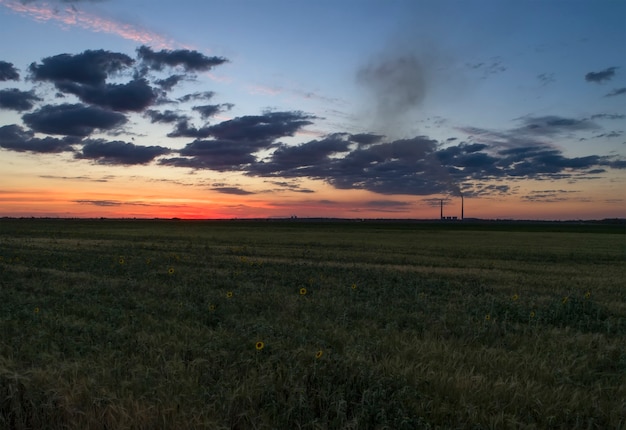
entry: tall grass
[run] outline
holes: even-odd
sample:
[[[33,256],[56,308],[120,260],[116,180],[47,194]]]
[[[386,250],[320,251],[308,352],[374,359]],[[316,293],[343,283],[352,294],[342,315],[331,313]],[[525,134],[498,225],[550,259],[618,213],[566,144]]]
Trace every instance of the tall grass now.
[[[626,345],[625,231],[580,232],[576,229],[480,229],[381,223],[338,224],[223,222],[0,220],[0,429],[210,428],[253,429],[280,428],[397,429],[434,428],[622,428],[626,423]]]

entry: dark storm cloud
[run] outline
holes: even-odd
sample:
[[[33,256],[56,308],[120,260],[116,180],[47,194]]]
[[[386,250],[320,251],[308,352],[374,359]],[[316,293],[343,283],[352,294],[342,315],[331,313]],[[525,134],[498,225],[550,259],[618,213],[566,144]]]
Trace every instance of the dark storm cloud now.
[[[35,95],[34,91],[22,91],[15,88],[8,89],[0,90],[0,109],[7,109],[19,111],[24,111],[32,109],[35,102],[43,100]]]
[[[226,58],[213,56],[209,57],[197,51],[183,49],[181,50],[168,50],[154,51],[149,47],[145,46],[141,46],[137,51],[139,58],[146,64],[148,68],[159,71],[164,69],[166,66],[171,67],[181,66],[186,71],[206,71],[218,65],[220,65],[228,61]]]
[[[234,105],[230,103],[223,103],[225,104],[210,105],[206,105],[196,106],[191,109],[197,111],[200,115],[202,119],[207,119],[205,118],[211,117],[217,114],[231,109]]]
[[[221,193],[225,194],[240,195],[247,195],[256,194],[238,187],[214,187],[210,189],[212,190]]]
[[[605,95],[605,97],[611,97],[626,94],[626,87],[622,87],[622,88],[615,89]]]
[[[59,135],[79,136],[83,137],[87,136],[97,129],[102,130],[111,130],[118,127],[126,122],[126,117],[122,114],[103,109],[97,107],[85,106],[81,104],[64,104],[60,105],[46,105],[31,113],[22,116],[24,123],[30,127],[36,132]]]
[[[585,75],[585,80],[589,82],[593,82],[600,83],[603,81],[612,79],[618,67],[610,67],[598,72],[590,72]]]
[[[148,107],[156,100],[157,96],[155,92],[145,79],[136,79],[124,84],[115,84],[85,85],[69,82],[57,83],[57,88],[64,92],[74,94],[83,102],[123,112],[130,111],[141,111]]]
[[[104,84],[109,74],[118,72],[133,65],[134,61],[132,58],[124,54],[101,50],[87,50],[82,53],[74,55],[68,54],[62,54],[50,57],[44,58],[40,64],[32,63],[29,68],[33,80],[48,81],[55,83],[71,82],[81,84],[95,86]]]
[[[148,163],[158,156],[170,153],[170,149],[158,146],[142,146],[120,141],[88,140],[84,142],[81,154],[77,155],[78,158],[92,159],[104,164],[135,165]]]
[[[173,123],[179,121],[187,120],[188,118],[184,115],[179,114],[171,110],[166,110],[162,112],[154,110],[148,110],[145,112],[146,116],[150,118],[151,123]]]
[[[0,127],[0,147],[18,152],[22,152],[26,151],[38,153],[57,153],[69,151],[74,151],[73,145],[79,143],[80,139],[72,137],[56,138],[49,137],[41,138],[34,137],[34,133],[29,130],[25,130],[21,127],[17,125],[9,125]]]
[[[7,62],[3,61],[0,61],[0,81],[15,80],[19,80],[19,73],[15,68],[12,63]]]

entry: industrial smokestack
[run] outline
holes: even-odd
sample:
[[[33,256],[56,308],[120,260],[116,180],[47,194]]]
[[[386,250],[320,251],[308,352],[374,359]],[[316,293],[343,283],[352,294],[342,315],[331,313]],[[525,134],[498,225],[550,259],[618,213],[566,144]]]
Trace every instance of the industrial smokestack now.
[[[462,193],[461,195],[462,204],[461,209],[461,220],[465,219],[464,218],[464,201]]]
[[[440,202],[440,219],[442,220],[444,219],[443,214],[443,199],[441,199]]]

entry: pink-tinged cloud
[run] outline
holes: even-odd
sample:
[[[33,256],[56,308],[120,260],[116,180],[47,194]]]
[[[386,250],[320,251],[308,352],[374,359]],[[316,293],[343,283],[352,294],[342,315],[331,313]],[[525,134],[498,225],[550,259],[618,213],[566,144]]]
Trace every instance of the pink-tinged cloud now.
[[[46,3],[41,3],[40,5],[9,0],[0,0],[0,4],[19,14],[27,16],[36,21],[43,22],[51,21],[56,22],[62,25],[79,27],[87,30],[112,34],[136,42],[161,48],[172,48],[175,43],[160,35],[145,29],[128,24],[118,22],[97,16],[93,14],[71,7],[66,7],[62,10],[52,7]]]
[[[272,87],[260,85],[248,85],[247,89],[251,95],[264,95],[275,96],[283,92],[283,89],[281,88]]]

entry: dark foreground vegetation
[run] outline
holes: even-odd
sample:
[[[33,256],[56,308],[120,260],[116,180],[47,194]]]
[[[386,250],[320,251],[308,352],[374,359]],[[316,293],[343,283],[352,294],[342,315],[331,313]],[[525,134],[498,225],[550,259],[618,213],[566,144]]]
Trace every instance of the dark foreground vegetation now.
[[[626,424],[626,235],[623,225],[593,225],[371,222],[224,222],[76,220],[4,220],[0,220],[0,429],[223,429],[593,428],[623,428]]]

